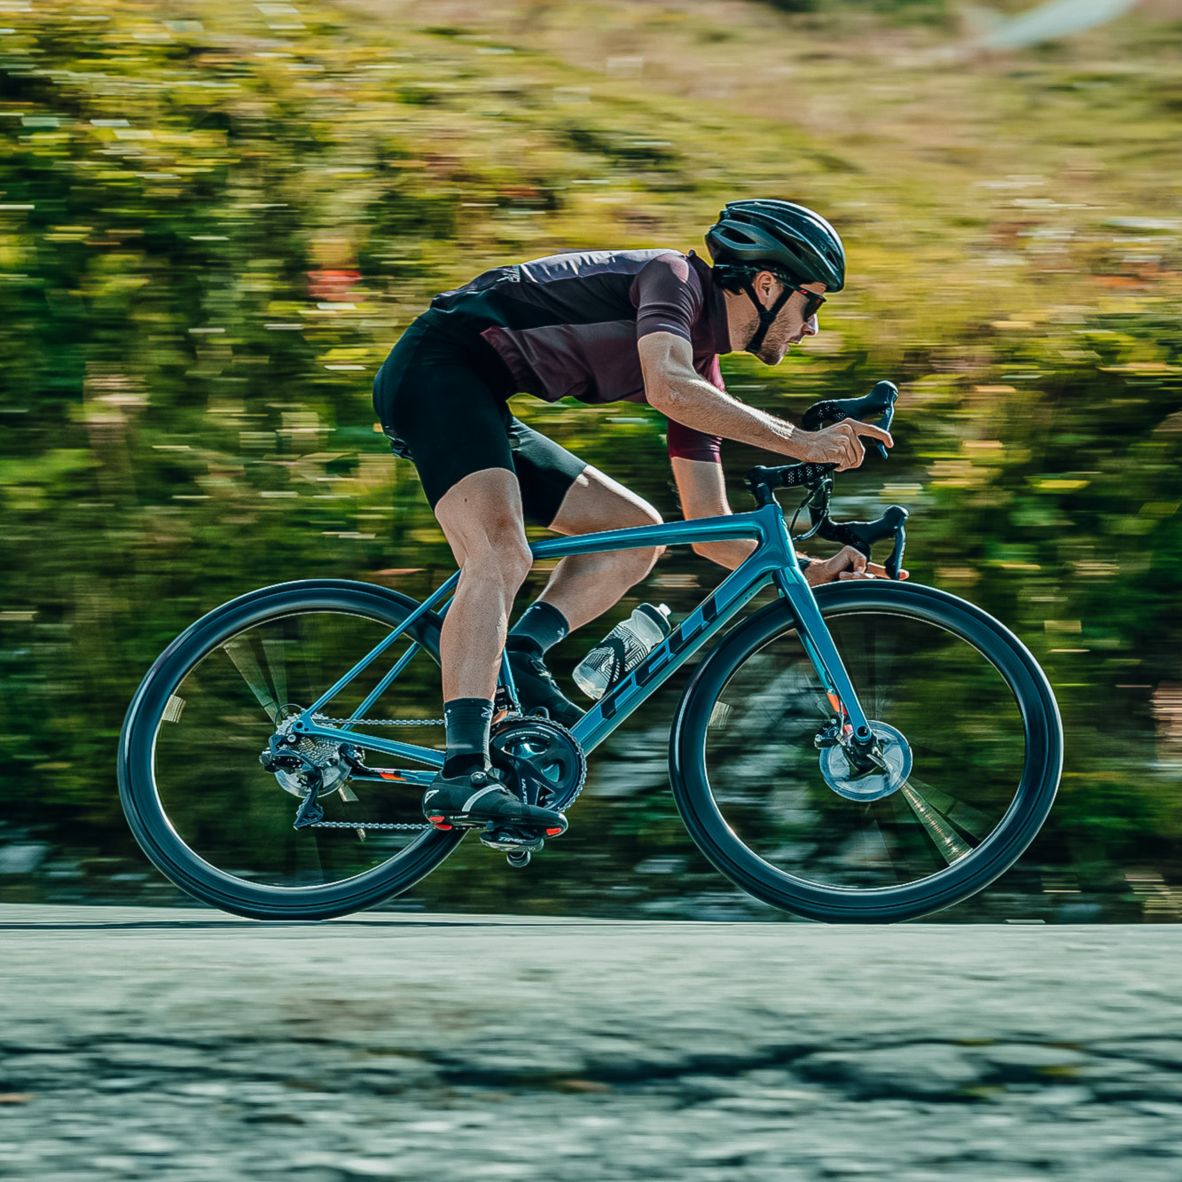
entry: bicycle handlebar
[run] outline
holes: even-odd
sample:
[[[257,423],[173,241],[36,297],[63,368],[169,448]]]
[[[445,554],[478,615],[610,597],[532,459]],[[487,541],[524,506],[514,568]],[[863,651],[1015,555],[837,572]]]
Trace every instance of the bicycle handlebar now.
[[[812,527],[801,539],[816,535],[856,548],[869,559],[874,542],[894,536],[894,546],[884,565],[889,577],[897,580],[905,552],[908,509],[893,504],[875,521],[836,521],[829,517],[829,504],[836,465],[829,463],[795,463],[781,466],[758,466],[749,470],[746,477],[748,487],[759,505],[772,503],[775,489],[802,486],[812,490],[807,501]],[[819,430],[848,418],[869,422],[869,416],[879,415],[877,426],[889,430],[898,396],[898,388],[890,381],[880,381],[863,398],[820,401],[809,407],[802,417],[802,426],[809,431]],[[882,441],[870,440],[871,444],[885,461],[890,455]]]
[[[838,522],[826,517],[817,525],[816,534],[829,540],[852,546],[869,558],[874,542],[893,536],[894,546],[884,565],[889,577],[895,580],[902,565],[906,544],[905,524],[909,516],[908,509],[899,505],[892,505],[875,521],[850,521]]]
[[[802,426],[809,431],[817,431],[848,418],[869,423],[869,416],[877,414],[881,416],[875,425],[888,431],[893,418],[895,401],[898,397],[898,388],[890,381],[879,381],[865,397],[857,399],[826,400],[815,403],[806,410],[802,418]],[[881,441],[874,440],[870,442],[884,460],[888,458],[887,449]]]

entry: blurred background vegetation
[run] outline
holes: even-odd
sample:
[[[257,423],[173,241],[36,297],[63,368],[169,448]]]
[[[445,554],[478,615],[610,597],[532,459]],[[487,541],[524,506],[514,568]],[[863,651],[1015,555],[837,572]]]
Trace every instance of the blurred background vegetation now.
[[[1037,653],[1058,691],[1069,747],[1060,801],[1045,832],[1015,872],[944,919],[1178,919],[1182,914],[1182,684],[1176,587],[1182,572],[1182,340],[1177,321],[1182,284],[1182,24],[1172,3],[1140,3],[1110,24],[993,51],[986,30],[1030,4],[908,0],[470,2],[164,3],[160,0],[0,1],[0,703],[8,735],[0,829],[0,899],[175,899],[126,836],[114,785],[114,748],[125,704],[156,653],[195,616],[256,585],[303,576],[356,576],[421,593],[448,570],[449,556],[409,466],[392,460],[374,426],[369,383],[393,341],[433,294],[493,265],[568,249],[694,247],[724,200],[762,194],[802,200],[828,214],[847,241],[852,281],[824,310],[821,335],[775,371],[741,355],[722,363],[732,392],[788,417],[819,397],[858,395],[886,376],[903,388],[891,463],[847,478],[840,508],[861,514],[898,500],[912,508],[912,576],[974,599],[1014,628]],[[686,675],[599,753],[571,835],[521,876],[482,850],[464,850],[400,906],[708,916],[769,915],[709,869],[682,833],[666,789],[664,729]],[[676,517],[658,415],[630,405],[596,408],[518,399],[515,411]],[[688,611],[718,574],[692,555],[668,554],[642,594]],[[723,450],[738,508],[743,469],[761,456],[735,444]],[[567,670],[615,615],[565,644],[557,664]]]

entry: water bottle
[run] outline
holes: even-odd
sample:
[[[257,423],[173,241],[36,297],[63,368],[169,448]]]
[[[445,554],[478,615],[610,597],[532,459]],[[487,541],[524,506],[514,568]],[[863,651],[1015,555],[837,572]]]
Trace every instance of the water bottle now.
[[[610,686],[636,667],[653,648],[670,634],[669,609],[666,605],[641,604],[634,610],[629,618],[616,625],[596,647],[592,649],[573,671],[573,680],[586,695],[593,699],[599,699]]]

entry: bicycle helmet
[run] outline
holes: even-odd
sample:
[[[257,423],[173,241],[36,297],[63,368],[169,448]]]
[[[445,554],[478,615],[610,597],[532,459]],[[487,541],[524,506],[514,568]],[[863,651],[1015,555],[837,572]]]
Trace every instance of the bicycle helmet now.
[[[756,295],[751,281],[759,270],[768,270],[792,284],[823,283],[828,291],[841,291],[845,277],[845,253],[840,237],[827,220],[804,206],[777,199],[756,199],[729,202],[705,237],[719,280],[724,286],[746,291],[759,314],[760,324],[747,349],[754,353],[760,346],[769,327],[793,293],[788,287],[770,309],[763,307]]]

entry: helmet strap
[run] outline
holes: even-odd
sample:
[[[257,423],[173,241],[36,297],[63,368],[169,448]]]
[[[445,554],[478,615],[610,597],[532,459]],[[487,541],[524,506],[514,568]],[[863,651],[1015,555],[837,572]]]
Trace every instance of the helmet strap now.
[[[768,308],[761,303],[749,278],[744,281],[743,288],[756,309],[759,319],[759,325],[744,351],[755,354],[761,346],[768,330],[794,292],[792,287],[786,286],[772,306]]]

